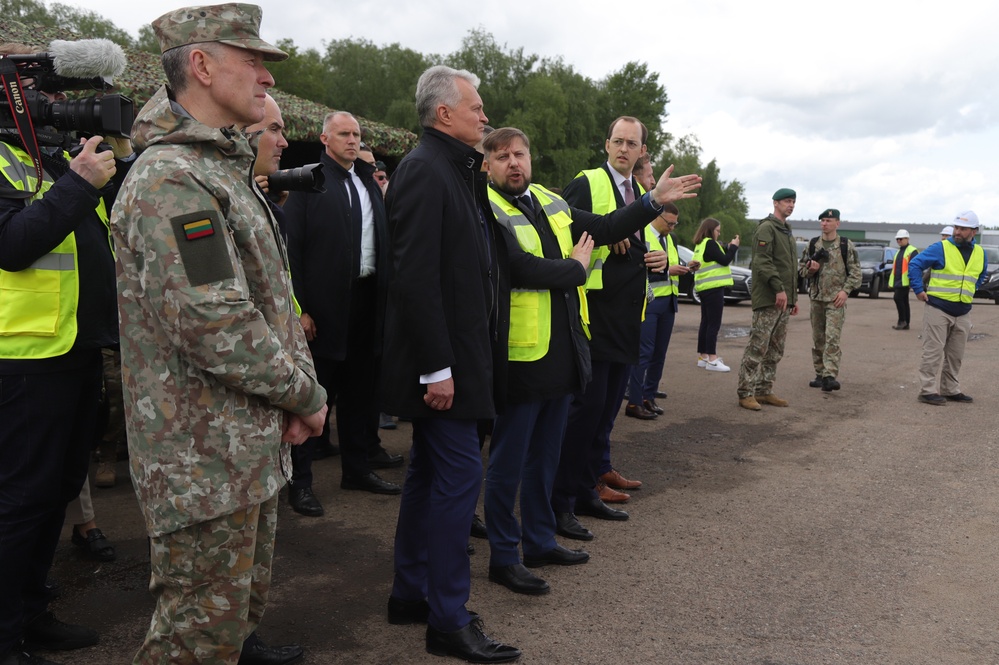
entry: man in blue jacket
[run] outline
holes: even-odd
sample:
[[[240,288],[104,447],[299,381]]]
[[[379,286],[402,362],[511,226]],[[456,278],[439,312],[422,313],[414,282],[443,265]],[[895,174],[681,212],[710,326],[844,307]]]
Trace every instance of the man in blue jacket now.
[[[961,391],[958,376],[965,347],[972,324],[969,317],[975,292],[984,281],[987,273],[987,260],[983,249],[973,241],[979,227],[978,217],[972,210],[960,213],[954,220],[952,237],[930,245],[926,250],[909,261],[909,281],[918,299],[926,303],[922,333],[923,354],[919,372],[921,385],[918,401],[933,405],[944,405],[948,402],[969,403],[974,399]],[[930,270],[928,282],[923,284],[923,272],[926,268]]]

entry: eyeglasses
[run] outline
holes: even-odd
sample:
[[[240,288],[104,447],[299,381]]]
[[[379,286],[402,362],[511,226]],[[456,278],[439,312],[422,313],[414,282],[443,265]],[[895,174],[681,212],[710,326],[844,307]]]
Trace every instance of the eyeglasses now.
[[[610,139],[610,144],[616,148],[620,149],[622,146],[626,146],[630,150],[636,150],[640,148],[640,144],[635,141],[631,140],[627,140],[619,138]]]
[[[385,175],[375,175],[373,178],[379,182],[387,182],[388,180],[387,176]]]

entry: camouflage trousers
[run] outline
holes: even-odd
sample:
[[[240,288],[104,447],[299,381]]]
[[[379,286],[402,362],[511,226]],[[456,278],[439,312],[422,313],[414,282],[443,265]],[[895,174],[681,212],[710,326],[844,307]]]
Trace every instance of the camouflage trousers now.
[[[740,368],[737,391],[740,399],[745,397],[766,395],[772,393],[776,374],[776,368],[784,353],[787,326],[790,314],[790,309],[778,310],[775,306],[753,310],[752,327],[750,339],[745,349]]]
[[[243,640],[257,627],[263,615],[269,590],[277,519],[278,495],[262,503],[238,512],[185,528],[173,533],[151,539],[151,573],[150,590],[157,602],[149,629],[143,644],[133,661],[134,665],[195,665],[204,663],[237,665]]]
[[[838,376],[842,354],[840,343],[841,336],[846,314],[846,305],[840,308],[835,308],[832,301],[811,300],[810,307],[810,318],[813,344],[812,351],[813,364],[817,376],[829,376],[834,378]]]

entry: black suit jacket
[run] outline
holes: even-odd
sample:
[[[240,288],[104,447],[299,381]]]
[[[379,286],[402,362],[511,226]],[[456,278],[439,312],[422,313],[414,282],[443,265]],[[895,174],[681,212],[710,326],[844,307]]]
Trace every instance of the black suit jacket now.
[[[509,320],[509,288],[505,243],[488,208],[484,174],[479,173],[482,155],[454,138],[426,127],[418,147],[403,159],[391,178],[386,201],[391,239],[392,280],[389,286],[382,369],[383,410],[400,416],[486,419],[494,417],[504,398]],[[442,412],[432,410],[422,401],[427,387],[419,383],[420,376],[451,367],[455,393],[452,409]]]
[[[630,364],[636,364],[639,360],[642,314],[645,305],[647,270],[644,263],[644,255],[647,251],[645,244],[631,237],[630,249],[623,256],[612,252],[603,265],[603,289],[588,291],[591,339],[590,344],[592,360]],[[569,183],[564,190],[563,196],[572,207],[592,212],[593,208],[589,182],[583,175]],[[618,187],[613,187],[618,210],[624,206],[623,198]],[[636,202],[641,196],[637,184],[632,176]],[[610,179],[609,167],[606,162],[602,167]],[[595,239],[600,244],[608,244],[604,241]],[[654,219],[654,213],[648,220]]]
[[[343,360],[346,355],[352,285],[358,274],[360,264],[359,229],[354,229],[345,181],[349,173],[324,151],[320,158],[326,175],[326,191],[322,193],[292,192],[284,208],[289,258],[295,295],[304,313],[310,315],[316,323],[317,335],[310,345],[313,355],[334,360]],[[388,253],[389,245],[386,214],[380,187],[373,180],[374,167],[357,158],[354,163],[354,169],[370,196],[374,215],[376,280],[377,286],[375,353],[379,353],[384,321],[385,300],[391,269]]]

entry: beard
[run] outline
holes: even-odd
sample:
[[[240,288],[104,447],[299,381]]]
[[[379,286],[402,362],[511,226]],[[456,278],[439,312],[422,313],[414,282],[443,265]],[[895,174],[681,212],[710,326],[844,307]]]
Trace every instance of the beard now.
[[[514,197],[521,196],[527,191],[531,181],[527,178],[524,178],[522,187],[515,187],[509,184],[509,181],[501,185],[494,183],[497,189],[502,192]]]

